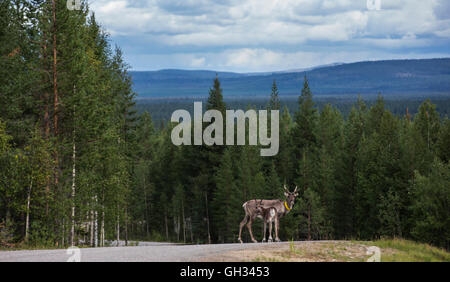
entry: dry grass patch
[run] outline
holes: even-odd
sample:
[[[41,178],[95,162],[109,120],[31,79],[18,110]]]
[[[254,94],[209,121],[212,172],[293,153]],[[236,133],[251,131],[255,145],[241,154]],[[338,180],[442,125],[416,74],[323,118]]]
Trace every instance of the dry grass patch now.
[[[205,258],[204,261],[231,262],[334,262],[365,261],[368,257],[366,253],[367,247],[363,245],[350,242],[338,241],[333,242],[308,242],[263,244],[259,245],[258,248],[228,252],[221,255]]]

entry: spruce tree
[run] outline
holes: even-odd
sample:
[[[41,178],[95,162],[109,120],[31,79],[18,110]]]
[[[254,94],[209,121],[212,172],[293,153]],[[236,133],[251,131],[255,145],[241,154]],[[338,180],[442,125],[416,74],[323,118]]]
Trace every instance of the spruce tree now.
[[[275,79],[273,82],[271,96],[270,95],[269,109],[272,110],[281,110],[281,104],[280,104],[278,88]]]
[[[219,167],[215,175],[215,179],[217,188],[214,193],[214,197],[211,206],[213,209],[213,217],[217,226],[218,236],[218,241],[224,243],[233,242],[237,239],[238,229],[240,220],[240,211],[241,207],[240,203],[241,197],[240,191],[236,185],[233,169],[233,163],[231,151],[228,148],[224,153]]]
[[[317,110],[312,99],[312,95],[307,78],[305,77],[303,88],[299,100],[299,110],[295,115],[295,124],[291,131],[291,137],[292,151],[294,159],[294,168],[298,170],[294,172],[295,178],[298,178],[302,172],[298,171],[299,165],[302,161],[304,165],[306,161],[312,161],[308,157],[313,157],[312,153],[315,149],[317,144],[316,128],[317,124]],[[306,180],[303,184],[311,184],[311,182]],[[306,186],[300,186],[301,188],[306,189]],[[307,176],[312,178],[312,175]]]
[[[213,109],[221,112],[223,116],[225,116],[226,106],[223,100],[223,96],[222,91],[221,84],[217,75],[216,76],[215,80],[214,78],[213,88],[210,89],[209,93],[209,97],[208,97],[206,109],[209,110]]]
[[[440,128],[437,144],[438,153],[443,163],[448,163],[450,160],[450,121],[447,116],[442,123],[442,124]]]
[[[364,102],[359,98],[356,104],[352,108],[343,130],[343,139],[341,142],[340,151],[336,165],[337,175],[336,184],[333,207],[333,218],[335,234],[336,238],[349,238],[354,236],[356,227],[355,216],[357,206],[355,196],[357,185],[357,167],[358,153],[364,133],[365,124],[366,106]]]
[[[412,190],[413,196],[413,202],[411,206],[413,213],[412,220],[413,224],[412,231],[413,238],[417,240],[424,241],[443,248],[449,249],[450,245],[450,230],[448,222],[449,215],[448,202],[450,194],[450,164],[444,164],[435,158],[431,167],[431,171],[429,176],[424,176],[417,172],[415,182]]]

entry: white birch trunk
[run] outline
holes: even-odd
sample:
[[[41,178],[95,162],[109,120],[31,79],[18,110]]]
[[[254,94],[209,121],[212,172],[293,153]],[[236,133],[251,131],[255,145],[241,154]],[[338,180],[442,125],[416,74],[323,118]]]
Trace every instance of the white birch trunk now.
[[[27,209],[26,218],[25,235],[25,241],[28,241],[29,231],[29,222],[30,208],[31,194],[33,183],[33,178],[31,178],[31,182],[28,193],[27,198]]]
[[[166,240],[169,241],[169,234],[168,219],[167,214],[167,210],[165,207],[165,225],[166,229],[165,227],[166,231]]]
[[[101,231],[101,238],[100,243],[101,247],[104,247],[105,239],[105,214],[104,210],[102,210],[102,214]]]
[[[71,246],[74,246],[75,240],[75,205],[76,185],[76,181],[75,183],[76,175],[76,150],[75,137],[73,137],[73,154],[72,159],[73,163],[72,176],[72,211],[71,218],[72,216],[71,225]]]
[[[92,208],[91,207],[89,218],[90,216],[90,246],[92,247],[94,244],[94,216]]]
[[[183,242],[186,243],[186,221],[184,211],[184,204],[182,199],[181,203],[182,207],[182,211],[183,227]]]
[[[98,247],[98,214],[97,210],[95,210],[94,215],[94,227],[95,231],[94,238],[94,246],[97,247]],[[97,205],[97,196],[95,196],[95,197],[96,207]]]
[[[119,208],[118,206],[117,222],[117,229],[116,234],[117,232],[116,236],[117,236],[116,238],[117,242],[117,246],[119,246],[120,236],[120,221]]]
[[[62,247],[66,246],[65,245],[65,218],[63,218],[62,221]]]

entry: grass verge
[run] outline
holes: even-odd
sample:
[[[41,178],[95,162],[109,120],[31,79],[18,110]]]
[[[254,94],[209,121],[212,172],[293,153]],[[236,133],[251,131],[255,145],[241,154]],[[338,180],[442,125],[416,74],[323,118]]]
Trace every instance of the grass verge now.
[[[400,239],[382,239],[384,240],[365,242],[356,242],[368,246],[375,246],[381,248],[381,261],[384,262],[450,262],[450,253],[445,250],[434,247],[423,243],[419,243],[412,241]]]

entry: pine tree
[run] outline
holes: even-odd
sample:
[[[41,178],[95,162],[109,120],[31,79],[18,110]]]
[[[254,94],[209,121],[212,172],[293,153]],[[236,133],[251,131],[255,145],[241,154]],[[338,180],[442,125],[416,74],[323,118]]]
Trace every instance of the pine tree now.
[[[276,166],[281,182],[286,183],[290,183],[293,179],[294,175],[292,173],[292,163],[296,160],[292,157],[291,150],[291,141],[289,137],[290,132],[293,125],[291,117],[286,105],[281,116],[280,125],[280,147],[279,154],[275,158]]]
[[[19,147],[23,148],[28,139],[31,137],[31,132],[36,120],[37,107],[34,102],[35,89],[37,89],[39,73],[36,69],[37,56],[35,51],[38,47],[34,42],[35,37],[32,37],[36,32],[34,24],[36,17],[33,6],[29,1],[18,0],[16,1],[0,1],[0,106],[0,117],[7,125],[8,132],[12,137],[15,144]]]
[[[431,171],[429,176],[424,176],[417,172],[416,177],[412,192],[414,201],[411,207],[413,212],[412,222],[414,222],[412,230],[413,237],[417,240],[424,241],[443,248],[449,249],[450,245],[450,228],[448,222],[449,212],[450,180],[450,165],[441,163],[438,159],[435,159],[431,167]]]
[[[295,115],[295,124],[291,131],[291,137],[292,151],[294,159],[294,168],[299,169],[299,163],[303,162],[304,165],[306,161],[311,161],[304,158],[313,156],[312,152],[315,150],[317,143],[316,129],[317,125],[317,110],[314,106],[314,103],[312,99],[312,95],[307,78],[305,77],[304,85],[299,100],[299,111]],[[300,176],[301,171],[294,172],[295,178]],[[301,188],[306,189],[306,186],[300,186]],[[304,184],[308,184],[307,179]],[[313,177],[311,175],[307,177]]]
[[[322,240],[328,237],[328,226],[325,218],[326,214],[324,207],[322,206],[320,196],[315,192],[311,189],[307,189],[298,204],[300,217],[299,218],[299,236],[309,241],[314,240]]]
[[[448,163],[450,160],[450,121],[447,116],[442,123],[442,124],[440,128],[439,134],[437,142],[437,146],[438,154],[441,159],[443,163]]]
[[[266,183],[267,189],[264,194],[263,197],[267,199],[278,199],[282,198],[283,190],[281,189],[283,185],[282,184],[278,176],[274,160],[271,164],[270,170],[266,178]]]
[[[439,115],[436,110],[436,105],[432,104],[430,100],[426,100],[419,108],[419,111],[414,120],[414,128],[418,131],[425,142],[426,146],[428,150],[434,151],[436,142],[437,142],[440,125],[440,120]]]
[[[31,226],[39,226],[45,223],[45,211],[43,208],[45,205],[45,188],[47,183],[47,179],[51,176],[51,170],[53,166],[51,162],[51,149],[50,144],[42,135],[40,128],[36,127],[34,131],[29,145],[25,147],[24,153],[27,157],[26,167],[27,173],[26,179],[29,183],[25,187],[26,192],[25,215],[25,228],[24,240],[28,241],[30,233],[37,230],[31,230]],[[32,243],[41,243],[39,242],[29,242]]]
[[[212,202],[214,220],[217,225],[218,241],[223,243],[228,242],[236,242],[240,218],[240,204],[241,194],[236,184],[233,169],[233,164],[231,151],[228,148],[224,153],[219,167],[215,175],[215,179],[217,187]]]
[[[339,156],[336,166],[337,177],[336,182],[336,187],[333,204],[333,218],[335,234],[336,238],[349,238],[354,236],[356,225],[355,221],[356,205],[355,195],[357,187],[357,164],[358,152],[361,145],[361,140],[364,135],[366,108],[365,103],[359,98],[356,104],[351,111],[344,126],[343,133],[343,139],[341,143]]]
[[[269,109],[272,110],[281,110],[281,106],[280,104],[278,88],[275,79],[273,82],[271,96],[270,95]]]
[[[206,105],[207,110],[215,109],[221,112],[223,116],[225,116],[226,106],[223,100],[223,97],[221,85],[217,75],[216,76],[215,80],[214,78],[213,88],[211,88],[209,92],[209,96],[207,102],[207,107]]]

